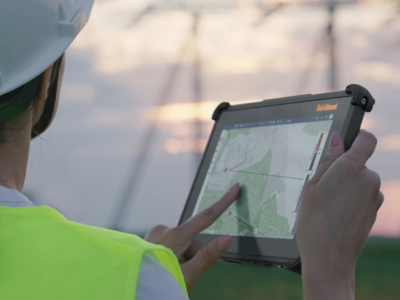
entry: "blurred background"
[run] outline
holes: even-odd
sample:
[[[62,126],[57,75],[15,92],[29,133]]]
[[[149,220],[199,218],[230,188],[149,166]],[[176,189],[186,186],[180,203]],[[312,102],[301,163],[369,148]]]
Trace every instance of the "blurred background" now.
[[[220,102],[241,103],[309,93],[314,94],[343,89],[349,84],[356,83],[366,86],[377,100],[374,111],[366,116],[363,127],[378,136],[379,146],[367,166],[381,174],[385,201],[358,266],[357,295],[359,299],[399,299],[400,291],[400,98],[400,0],[309,1],[213,0],[97,0],[89,23],[67,52],[67,65],[58,115],[48,131],[32,143],[27,179],[24,192],[35,204],[53,206],[73,221],[142,235],[156,224],[176,225],[178,221],[213,124],[211,117],[213,110]],[[191,299],[301,299],[301,280],[299,276],[274,269],[220,263],[208,272],[197,285],[192,294]]]

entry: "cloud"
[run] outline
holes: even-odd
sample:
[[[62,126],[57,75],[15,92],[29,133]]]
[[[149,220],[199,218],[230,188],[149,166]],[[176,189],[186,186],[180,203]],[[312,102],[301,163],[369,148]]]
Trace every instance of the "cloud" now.
[[[172,138],[167,140],[164,144],[164,148],[169,154],[188,153],[195,152],[199,153],[203,153],[208,141],[208,139],[192,139],[184,138],[180,139],[174,138]]]
[[[228,15],[225,11],[204,13],[199,26],[199,36],[203,62],[210,72],[233,74],[243,74],[256,73],[262,69],[284,73],[290,72],[296,67],[304,67],[304,55],[292,49],[302,49],[307,44],[304,37],[298,33],[306,28],[311,35],[321,30],[315,30],[323,27],[324,14],[313,12],[313,17],[309,18],[300,17],[291,10],[283,10],[274,17],[273,28],[268,21],[254,29],[253,23],[260,18],[260,11],[255,7],[249,6],[248,8],[231,10]],[[95,13],[85,30],[71,46],[75,49],[91,49],[96,62],[96,70],[104,74],[116,74],[151,64],[167,64],[174,60],[181,45],[189,37],[193,23],[191,13],[177,10],[166,10],[161,13],[150,14],[135,26],[129,26],[130,22],[139,11],[126,1],[110,1],[97,4]],[[189,51],[184,64],[189,64],[194,54]],[[324,67],[325,63],[316,66]],[[312,14],[307,10],[305,14]],[[221,36],[225,37],[221,43]]]
[[[211,117],[215,109],[222,101],[206,101],[197,104],[193,103],[174,103],[165,105],[160,107],[149,106],[141,109],[137,108],[116,108],[112,107],[92,109],[83,121],[83,126],[98,128],[114,128],[137,129],[146,123],[152,120],[156,122],[165,123],[173,123],[201,121],[206,122],[212,122]],[[246,99],[248,100],[236,101],[231,101],[231,105],[255,102],[258,102],[264,99]],[[266,93],[267,98],[276,98],[281,96],[280,92],[273,90]]]
[[[128,142],[130,141],[124,141],[126,142],[112,143],[105,145],[104,144],[98,145],[90,145],[86,144],[86,145],[79,146],[70,153],[70,157],[74,159],[92,160],[96,160],[107,159],[111,157],[129,157],[135,154],[138,148],[134,141]]]
[[[257,58],[245,55],[247,56],[229,56],[216,60],[211,63],[211,68],[208,70],[215,73],[234,74],[253,74],[260,70],[261,66],[262,66],[261,61]]]
[[[95,62],[95,70],[104,74],[115,74],[128,71],[143,65],[154,64],[169,63],[175,56],[177,51],[177,47],[187,35],[187,15],[181,12],[171,12],[164,14],[161,23],[157,16],[150,16],[142,23],[135,27],[128,26],[130,17],[123,7],[119,7],[120,12],[125,12],[118,19],[118,23],[128,23],[116,25],[117,24],[108,21],[105,17],[95,15],[85,30],[72,44],[72,48],[81,50],[86,49],[91,49]],[[103,8],[100,4],[99,12]],[[162,24],[168,24],[167,28]],[[115,5],[114,8],[119,6]]]
[[[376,117],[369,115],[371,114],[366,114],[363,120],[361,128],[367,130],[371,130],[375,128],[376,130],[376,127],[379,123]]]
[[[146,116],[146,112],[141,111],[137,109],[133,108],[114,108],[111,107],[107,108],[100,108],[91,110],[84,120],[83,123],[84,126],[92,127],[100,129],[115,128],[122,128],[130,130],[140,128],[144,121],[146,121],[142,118]]]
[[[366,62],[361,62],[356,65],[354,72],[356,76],[362,79],[370,78],[382,84],[387,84],[395,88],[400,88],[400,64],[394,64],[389,62],[379,61],[364,61]]]
[[[400,151],[400,134],[394,134],[392,135],[388,135],[380,138],[379,141],[378,148],[379,150],[388,151]]]
[[[204,62],[209,65],[211,71],[232,74],[241,74],[257,73],[261,68],[286,73],[305,66],[304,57],[301,52],[311,47],[307,37],[318,37],[327,24],[325,6],[295,7],[286,7],[270,17],[258,27],[253,26],[255,21],[259,19],[261,13],[256,5],[249,5],[249,1],[234,2],[229,7],[241,7],[241,9],[231,9],[228,15],[225,11],[205,11],[201,19],[199,36],[202,41],[201,46]],[[189,11],[165,8],[161,0],[157,5],[164,8],[159,12],[155,12],[145,16],[137,25],[131,26],[131,22],[151,1],[137,1],[117,0],[97,3],[91,20],[85,30],[71,46],[76,49],[92,48],[96,63],[96,70],[105,74],[115,74],[128,71],[143,65],[169,63],[174,59],[180,46],[189,36],[193,20]],[[347,7],[338,12],[338,23],[341,29],[354,28],[371,31],[379,28],[387,18],[388,8],[382,4],[376,8],[369,5]],[[360,48],[368,42],[365,36],[355,34],[351,42]],[[318,55],[316,68],[325,68],[328,61],[326,55]],[[380,67],[380,73],[375,77],[384,80],[388,72]],[[359,66],[358,74],[364,75],[365,67]],[[189,54],[186,63],[191,59]],[[225,1],[224,6],[230,2]]]
[[[216,108],[221,102],[213,101],[206,101],[199,103],[174,103],[165,105],[159,108],[152,107],[147,109],[153,117],[154,121],[165,122],[191,122],[196,121],[211,122],[212,120],[211,118]],[[241,101],[230,101],[231,105],[243,104],[248,103],[259,102],[265,99],[245,99]],[[272,90],[266,93],[266,98],[271,99],[281,97],[281,95],[278,91]]]
[[[74,83],[67,81],[63,86],[63,90],[61,96],[61,100],[63,103],[77,105],[85,105],[94,103],[94,97],[95,93],[94,86],[86,84],[78,83]]]
[[[339,28],[355,29],[369,32],[380,29],[385,23],[393,10],[393,5],[389,3],[390,4],[383,4],[374,3],[376,4],[358,5],[348,5],[339,10],[338,13],[337,23]]]

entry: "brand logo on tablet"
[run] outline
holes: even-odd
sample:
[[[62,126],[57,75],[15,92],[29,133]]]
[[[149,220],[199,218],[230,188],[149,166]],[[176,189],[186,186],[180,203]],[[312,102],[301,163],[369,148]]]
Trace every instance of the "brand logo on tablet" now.
[[[338,102],[337,104],[331,105],[329,103],[325,105],[318,105],[317,109],[316,110],[317,112],[321,111],[325,111],[336,110],[338,106]]]

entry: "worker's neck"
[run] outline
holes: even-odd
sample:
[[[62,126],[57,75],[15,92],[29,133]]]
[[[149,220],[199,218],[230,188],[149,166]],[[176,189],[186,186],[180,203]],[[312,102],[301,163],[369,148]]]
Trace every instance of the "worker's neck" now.
[[[13,136],[10,142],[5,144],[0,145],[0,185],[7,188],[22,191],[24,185],[29,154],[31,126],[24,126],[24,128],[20,128],[12,132]]]

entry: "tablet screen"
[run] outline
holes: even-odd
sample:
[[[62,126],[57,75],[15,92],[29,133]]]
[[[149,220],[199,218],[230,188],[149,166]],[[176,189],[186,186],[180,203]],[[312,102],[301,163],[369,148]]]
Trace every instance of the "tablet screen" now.
[[[241,193],[239,197],[214,224],[201,233],[205,234],[247,236],[262,238],[294,239],[296,216],[305,183],[312,177],[316,170],[326,143],[334,117],[334,113],[320,116],[290,119],[272,120],[261,122],[233,124],[224,126],[206,176],[194,210],[194,214],[198,213],[217,201],[238,181],[241,186]]]

